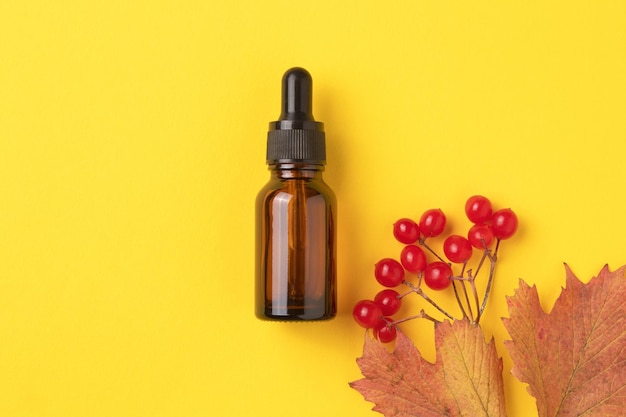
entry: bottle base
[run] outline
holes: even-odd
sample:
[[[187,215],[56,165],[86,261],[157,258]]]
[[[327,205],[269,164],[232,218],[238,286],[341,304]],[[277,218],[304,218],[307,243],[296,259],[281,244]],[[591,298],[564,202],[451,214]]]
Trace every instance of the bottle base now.
[[[279,314],[269,309],[256,310],[256,317],[261,320],[268,321],[291,322],[318,321],[327,321],[332,319],[336,316],[336,312],[327,312],[318,310],[312,311],[303,309],[291,309],[288,311],[282,312]]]

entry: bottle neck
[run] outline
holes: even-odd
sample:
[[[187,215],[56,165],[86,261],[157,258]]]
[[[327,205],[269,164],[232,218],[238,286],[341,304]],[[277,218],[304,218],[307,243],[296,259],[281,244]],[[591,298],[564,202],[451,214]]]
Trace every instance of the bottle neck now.
[[[273,163],[269,165],[269,168],[273,177],[282,179],[299,178],[306,179],[321,178],[324,170],[324,165],[320,164],[303,163],[299,162],[296,163],[292,162],[290,163]]]

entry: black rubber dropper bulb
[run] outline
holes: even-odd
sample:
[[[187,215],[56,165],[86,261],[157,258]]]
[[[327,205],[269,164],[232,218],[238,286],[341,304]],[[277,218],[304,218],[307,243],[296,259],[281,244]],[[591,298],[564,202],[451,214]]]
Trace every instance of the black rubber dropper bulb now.
[[[286,72],[283,78],[282,95],[282,111],[279,120],[300,121],[313,121],[312,108],[312,79],[310,75],[306,70],[299,68],[295,68]]]
[[[282,92],[281,113],[278,121],[270,122],[269,127],[267,147],[267,164],[272,164],[284,162],[304,162],[316,164],[325,164],[326,157],[325,152],[325,137],[323,123],[315,121],[312,112],[312,77],[305,69],[296,67],[288,70],[284,75],[282,81]]]

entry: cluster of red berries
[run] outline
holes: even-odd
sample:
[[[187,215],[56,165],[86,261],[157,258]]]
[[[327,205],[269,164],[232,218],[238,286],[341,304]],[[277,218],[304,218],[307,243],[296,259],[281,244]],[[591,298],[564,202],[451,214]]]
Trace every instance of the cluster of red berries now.
[[[479,306],[474,281],[485,257],[495,264],[497,249],[501,240],[507,239],[514,235],[518,226],[518,218],[511,209],[501,209],[494,212],[490,200],[484,196],[474,195],[465,202],[465,214],[472,224],[466,236],[451,233],[443,243],[443,251],[447,260],[437,254],[427,243],[428,238],[440,236],[446,227],[447,218],[441,209],[430,209],[423,213],[418,223],[406,217],[398,220],[393,226],[393,234],[396,240],[405,245],[400,253],[399,261],[393,258],[384,258],[375,264],[374,273],[376,280],[385,288],[376,295],[373,300],[360,300],[353,309],[353,317],[358,324],[368,329],[373,329],[375,336],[382,342],[392,342],[396,336],[396,324],[407,319],[394,320],[390,317],[399,311],[404,296],[410,293],[417,293],[449,318],[454,318],[436,304],[421,288],[422,281],[430,290],[443,290],[454,285],[455,278],[459,282],[466,296],[465,306],[454,288],[463,316],[477,322],[484,307],[490,286],[485,294],[485,302]],[[482,251],[483,257],[475,274],[466,269],[467,262],[471,259],[475,249]],[[475,314],[467,295],[466,282],[474,293],[476,301]],[[405,278],[406,272],[417,275],[417,284],[413,284]],[[394,288],[404,284],[411,290],[401,295]],[[462,267],[460,275],[454,275],[452,264],[460,264]],[[436,321],[422,310],[420,317]],[[427,252],[434,256],[435,260],[428,261]],[[491,267],[489,279],[490,285],[493,272]],[[497,246],[491,250],[495,241]]]

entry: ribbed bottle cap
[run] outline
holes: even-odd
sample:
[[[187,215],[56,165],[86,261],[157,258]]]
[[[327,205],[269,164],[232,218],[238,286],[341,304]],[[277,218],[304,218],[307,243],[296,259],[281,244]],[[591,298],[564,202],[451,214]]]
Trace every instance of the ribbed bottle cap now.
[[[285,73],[282,80],[282,110],[278,121],[270,122],[267,140],[267,163],[272,164],[283,162],[305,162],[315,164],[325,164],[326,159],[325,146],[325,135],[323,127],[323,123],[315,121],[312,112],[312,79],[309,73],[303,68],[292,68]]]

